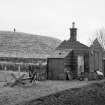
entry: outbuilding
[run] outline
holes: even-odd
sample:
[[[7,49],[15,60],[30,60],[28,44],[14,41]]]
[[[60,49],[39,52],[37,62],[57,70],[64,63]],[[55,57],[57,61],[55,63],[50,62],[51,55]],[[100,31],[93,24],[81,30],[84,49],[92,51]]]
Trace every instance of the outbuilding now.
[[[72,28],[70,28],[70,39],[66,40],[65,40],[57,47],[55,51],[47,60],[47,64],[48,70],[47,68],[48,79],[56,80],[60,79],[67,80],[67,73],[65,73],[65,69],[70,72],[70,77],[72,74],[72,79],[76,79],[77,78],[82,74],[89,74],[87,75],[93,74],[97,71],[99,71],[103,73],[105,77],[105,60],[103,60],[104,51],[100,43],[97,38],[94,40],[90,47],[87,47],[89,46],[83,44],[78,41],[77,40],[77,28],[75,28],[75,24],[73,21],[72,26]]]
[[[77,28],[75,28],[75,24],[73,22],[72,27],[71,29],[70,27],[70,39],[66,41],[64,41],[58,46],[53,54],[49,57],[47,62],[48,66],[48,79],[65,79],[63,80],[67,79],[66,76],[65,72],[65,68],[69,68],[69,70],[72,74],[72,78],[74,78],[74,79],[78,77],[81,73],[86,72],[88,73],[89,71],[89,51],[90,51],[89,47],[83,44],[78,41],[77,40]]]

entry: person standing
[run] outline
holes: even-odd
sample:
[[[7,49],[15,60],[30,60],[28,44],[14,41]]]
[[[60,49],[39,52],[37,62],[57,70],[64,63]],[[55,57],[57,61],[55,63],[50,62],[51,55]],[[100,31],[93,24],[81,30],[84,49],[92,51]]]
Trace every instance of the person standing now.
[[[65,67],[64,71],[66,75],[66,80],[72,80],[72,75],[71,68],[69,67]]]

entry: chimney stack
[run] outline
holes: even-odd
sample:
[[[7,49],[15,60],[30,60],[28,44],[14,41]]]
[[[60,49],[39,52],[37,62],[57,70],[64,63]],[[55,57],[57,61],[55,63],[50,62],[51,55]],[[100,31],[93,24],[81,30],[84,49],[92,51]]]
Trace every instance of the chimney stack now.
[[[71,42],[76,41],[77,41],[77,28],[75,28],[75,22],[72,23],[72,28],[70,28],[70,41],[73,41]]]

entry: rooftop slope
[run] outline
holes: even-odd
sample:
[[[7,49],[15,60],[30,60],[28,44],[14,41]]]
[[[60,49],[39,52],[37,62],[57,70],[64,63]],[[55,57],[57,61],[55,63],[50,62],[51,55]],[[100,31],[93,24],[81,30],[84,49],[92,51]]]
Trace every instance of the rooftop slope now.
[[[0,57],[23,57],[34,58],[32,57],[37,58],[44,58],[51,54],[55,48],[59,45],[61,41],[55,38],[48,37],[44,36],[36,35],[29,34],[17,32],[4,31],[0,31]]]
[[[58,50],[65,49],[73,49],[71,50],[78,49],[88,49],[89,47],[83,44],[78,41],[74,41],[66,40],[68,41],[64,40],[56,49]]]

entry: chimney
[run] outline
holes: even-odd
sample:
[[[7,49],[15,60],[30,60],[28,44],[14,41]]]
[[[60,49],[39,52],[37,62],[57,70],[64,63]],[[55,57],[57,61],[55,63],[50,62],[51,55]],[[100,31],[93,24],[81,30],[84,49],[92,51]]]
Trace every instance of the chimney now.
[[[70,28],[70,41],[72,41],[72,42],[77,40],[77,28],[75,28],[75,22],[72,23],[72,28]]]

